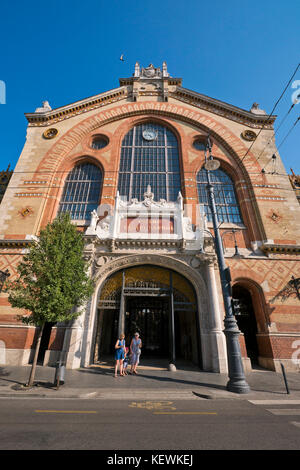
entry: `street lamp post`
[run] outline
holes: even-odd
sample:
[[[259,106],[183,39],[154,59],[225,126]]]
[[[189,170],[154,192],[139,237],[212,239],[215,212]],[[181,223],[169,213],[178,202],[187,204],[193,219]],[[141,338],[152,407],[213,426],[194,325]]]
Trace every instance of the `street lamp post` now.
[[[242,258],[244,257],[239,251],[235,234],[238,230],[239,229],[230,229],[232,230],[227,230],[222,234],[221,239],[223,240],[225,235],[229,233],[232,233],[234,238],[234,244],[235,252],[233,256],[233,258]],[[225,253],[225,250],[224,245],[222,242],[223,249],[223,253]]]
[[[227,384],[227,390],[236,393],[248,393],[251,389],[246,381],[242,361],[239,340],[240,331],[239,331],[235,317],[233,313],[231,289],[231,280],[229,267],[226,266],[222,245],[222,240],[220,235],[218,219],[216,209],[214,190],[213,184],[211,182],[210,171],[216,170],[220,164],[217,160],[214,160],[211,154],[211,142],[208,136],[205,152],[205,168],[207,171],[207,176],[208,186],[207,184],[209,205],[211,212],[214,231],[214,240],[220,274],[223,298],[225,310],[224,328],[224,332],[226,339],[228,366],[228,370],[229,380]],[[209,159],[207,159],[207,150],[209,150]]]

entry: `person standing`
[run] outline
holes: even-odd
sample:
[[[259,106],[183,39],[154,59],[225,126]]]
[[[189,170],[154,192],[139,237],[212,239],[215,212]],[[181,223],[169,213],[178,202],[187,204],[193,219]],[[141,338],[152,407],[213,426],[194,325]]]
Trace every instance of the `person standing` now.
[[[124,376],[123,367],[123,362],[125,355],[125,335],[122,333],[117,341],[115,345],[115,377],[117,377],[118,365],[120,369],[120,376]]]
[[[125,347],[125,356],[123,362],[123,375],[128,375],[127,372],[127,367],[129,363],[130,358],[129,355],[129,348],[127,347]]]
[[[137,374],[136,368],[139,363],[140,353],[141,355],[142,342],[139,336],[139,333],[135,333],[130,345],[131,359],[131,371],[129,371],[133,374]]]

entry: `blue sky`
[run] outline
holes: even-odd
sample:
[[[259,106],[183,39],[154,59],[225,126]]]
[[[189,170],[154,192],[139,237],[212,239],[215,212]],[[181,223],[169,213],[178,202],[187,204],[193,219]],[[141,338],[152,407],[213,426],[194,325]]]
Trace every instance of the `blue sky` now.
[[[134,0],[130,2],[111,0],[53,0],[49,3],[33,0],[2,0],[0,8],[1,14],[1,28],[0,33],[1,47],[0,78],[6,85],[6,104],[0,104],[0,147],[1,169],[6,169],[9,162],[13,169],[25,142],[27,122],[23,113],[34,111],[45,99],[54,108],[118,87],[118,77],[131,77],[136,60],[145,67],[151,63],[159,67],[165,59],[171,76],[183,78],[183,86],[248,110],[255,101],[269,114],[300,61],[300,0],[238,0],[216,1],[188,0]],[[279,150],[287,171],[291,167],[300,175],[300,122]],[[276,141],[279,145],[300,114],[300,103],[293,110],[278,133]],[[290,107],[292,93],[296,90],[289,87],[275,112],[278,116],[276,128]],[[300,68],[294,79],[299,81],[298,89],[300,93]],[[121,62],[119,58],[123,52],[126,61]]]

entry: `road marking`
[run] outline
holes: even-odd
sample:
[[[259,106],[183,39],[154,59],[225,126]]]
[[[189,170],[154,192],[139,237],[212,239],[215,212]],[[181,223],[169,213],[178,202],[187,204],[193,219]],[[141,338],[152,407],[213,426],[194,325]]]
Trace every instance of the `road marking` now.
[[[275,415],[300,415],[300,409],[267,409],[267,411],[268,411]]]
[[[36,413],[61,413],[78,414],[96,414],[99,412],[95,411],[89,411],[71,410],[35,410]]]
[[[300,428],[300,422],[293,421],[291,422],[289,423],[295,426]]]
[[[162,415],[217,415],[217,413],[215,412],[169,412],[160,411],[152,413],[158,415],[164,414]]]
[[[281,399],[283,400],[277,399],[279,400],[247,400],[251,403],[257,405],[282,405],[286,404],[295,405],[300,405],[300,400],[289,400]]]
[[[59,400],[71,401],[80,400],[80,401],[84,400],[86,401],[99,400],[103,398],[94,397],[88,398],[90,397],[84,397],[80,396],[76,397],[54,397],[56,396],[51,397],[39,396],[40,397],[34,396],[35,397],[30,396],[10,397],[12,396],[2,397],[4,396],[0,397],[0,400],[51,400],[49,401],[54,400],[54,401]]]
[[[150,401],[146,401],[144,402],[131,402],[130,406],[129,404],[128,406],[132,408],[149,409],[147,410],[160,409],[160,410],[165,409],[176,410],[176,407],[171,405],[174,405],[174,402],[170,401],[164,401],[158,402]]]

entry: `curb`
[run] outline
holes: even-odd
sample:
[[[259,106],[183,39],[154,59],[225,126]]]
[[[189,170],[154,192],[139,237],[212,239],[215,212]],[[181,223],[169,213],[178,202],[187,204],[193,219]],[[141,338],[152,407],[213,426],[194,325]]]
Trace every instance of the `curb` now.
[[[237,394],[220,388],[199,387],[183,389],[170,388],[166,389],[123,388],[113,387],[86,387],[80,388],[61,385],[58,390],[53,384],[53,387],[44,387],[41,385],[35,386],[27,390],[19,383],[13,385],[0,387],[0,398],[26,398],[69,399],[86,399],[109,400],[135,400],[139,401],[152,400],[237,400],[275,400],[282,401],[283,399],[287,400],[300,399],[300,390],[291,390],[291,394],[287,394],[283,391],[265,391],[253,390],[246,394]]]

